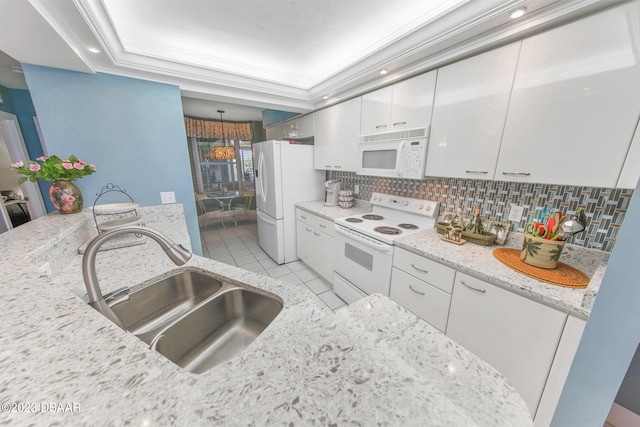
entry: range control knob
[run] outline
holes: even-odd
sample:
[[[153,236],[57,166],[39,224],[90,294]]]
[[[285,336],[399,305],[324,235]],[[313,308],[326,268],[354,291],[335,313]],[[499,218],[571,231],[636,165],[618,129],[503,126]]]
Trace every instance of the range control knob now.
[[[427,211],[431,211],[432,210],[432,206],[430,205],[427,206]]]
[[[424,204],[420,204],[419,206],[419,210],[422,210],[424,208]]]
[[[408,206],[409,202],[408,204],[408,201],[404,201],[403,206]]]

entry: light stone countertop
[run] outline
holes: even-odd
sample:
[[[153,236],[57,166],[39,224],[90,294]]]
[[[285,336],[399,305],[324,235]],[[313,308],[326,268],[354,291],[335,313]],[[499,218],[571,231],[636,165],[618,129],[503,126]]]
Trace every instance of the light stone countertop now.
[[[134,336],[121,330],[73,294],[82,283],[78,250],[95,231],[92,217],[87,212],[66,216],[54,214],[38,219],[0,236],[3,257],[0,261],[2,316],[0,328],[0,399],[5,403],[34,404],[26,407],[37,412],[0,412],[0,423],[7,425],[283,425],[328,425],[531,426],[530,415],[521,397],[494,369],[385,296],[371,296],[334,314],[303,286],[292,285],[195,255],[187,264],[278,295],[284,302],[284,308],[274,321],[241,355],[200,375],[190,374],[151,350]],[[176,269],[153,241],[98,253],[98,276],[105,291],[124,285],[138,284]],[[189,241],[180,204],[139,209],[147,226],[163,231],[173,239],[186,245]],[[42,411],[49,404],[66,404],[69,412]]]
[[[559,261],[578,269],[591,278],[586,289],[577,289],[553,285],[531,278],[504,265],[493,256],[493,250],[501,246],[496,245],[487,247],[467,242],[463,245],[456,245],[442,241],[435,228],[395,240],[396,246],[410,251],[480,279],[499,286],[583,319],[587,320],[604,274],[609,257],[608,253],[567,244]],[[323,206],[321,202],[308,202],[296,204],[301,208],[330,220],[337,218],[365,213],[371,211],[371,203],[355,199],[360,203],[350,209]],[[521,248],[523,234],[510,233],[505,247]]]

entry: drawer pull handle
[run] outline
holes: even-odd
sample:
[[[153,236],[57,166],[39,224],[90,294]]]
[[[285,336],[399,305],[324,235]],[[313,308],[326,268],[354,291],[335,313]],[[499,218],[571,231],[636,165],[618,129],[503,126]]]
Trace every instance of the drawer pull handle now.
[[[430,272],[427,270],[425,270],[415,266],[412,262],[411,265],[411,266],[418,271],[428,274]]]
[[[375,129],[376,127],[376,129],[385,128],[388,126],[386,125],[376,125]]]
[[[322,228],[326,228],[326,225],[322,224],[320,224],[318,225]]]
[[[302,220],[303,219],[307,219],[307,217],[303,215],[301,215]]]
[[[488,171],[485,171],[469,170],[464,171],[468,174],[488,174]]]
[[[319,233],[314,231],[314,233],[313,231],[314,235],[319,236],[321,235]]]
[[[406,121],[400,121],[402,122],[397,122],[393,123],[393,126],[404,125],[406,125]]]
[[[471,285],[466,284],[464,280],[460,280],[462,281],[460,283],[468,288],[477,292],[486,293],[486,291],[485,289],[481,289],[470,286]]]
[[[335,165],[334,168],[339,169],[341,169],[343,167],[339,165]]]
[[[310,228],[306,228],[305,226],[305,230],[308,232],[311,232],[311,229]]]
[[[529,176],[532,174],[529,172],[502,172],[503,175],[518,176]]]
[[[412,291],[416,293],[424,296],[426,294],[423,292],[419,291],[415,289],[410,285],[409,286],[409,287]]]

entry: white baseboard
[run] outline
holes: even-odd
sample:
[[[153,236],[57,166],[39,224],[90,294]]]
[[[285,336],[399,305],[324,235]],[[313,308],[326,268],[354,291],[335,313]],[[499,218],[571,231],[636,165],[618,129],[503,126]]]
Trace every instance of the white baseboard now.
[[[633,412],[615,403],[614,403],[611,409],[606,421],[610,424],[615,427],[640,427],[640,415],[636,414]]]

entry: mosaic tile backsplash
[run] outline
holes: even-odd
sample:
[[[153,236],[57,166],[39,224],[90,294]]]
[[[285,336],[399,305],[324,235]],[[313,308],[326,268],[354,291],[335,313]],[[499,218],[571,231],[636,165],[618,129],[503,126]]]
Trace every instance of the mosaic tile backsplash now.
[[[422,199],[439,201],[441,214],[444,210],[455,210],[460,204],[464,213],[472,214],[476,206],[481,206],[481,216],[493,220],[500,220],[507,222],[510,206],[514,204],[525,207],[522,220],[517,224],[511,222],[511,231],[523,233],[525,224],[535,218],[538,211],[544,207],[549,206],[566,214],[574,214],[578,207],[583,206],[588,219],[586,232],[572,237],[568,242],[576,245],[611,253],[634,190],[588,187],[583,187],[450,178],[427,178],[423,180],[415,180],[361,176],[351,172],[329,172],[330,178],[341,180],[344,188],[353,190],[355,184],[359,184],[359,193],[354,197],[369,201],[372,192],[378,192]]]

